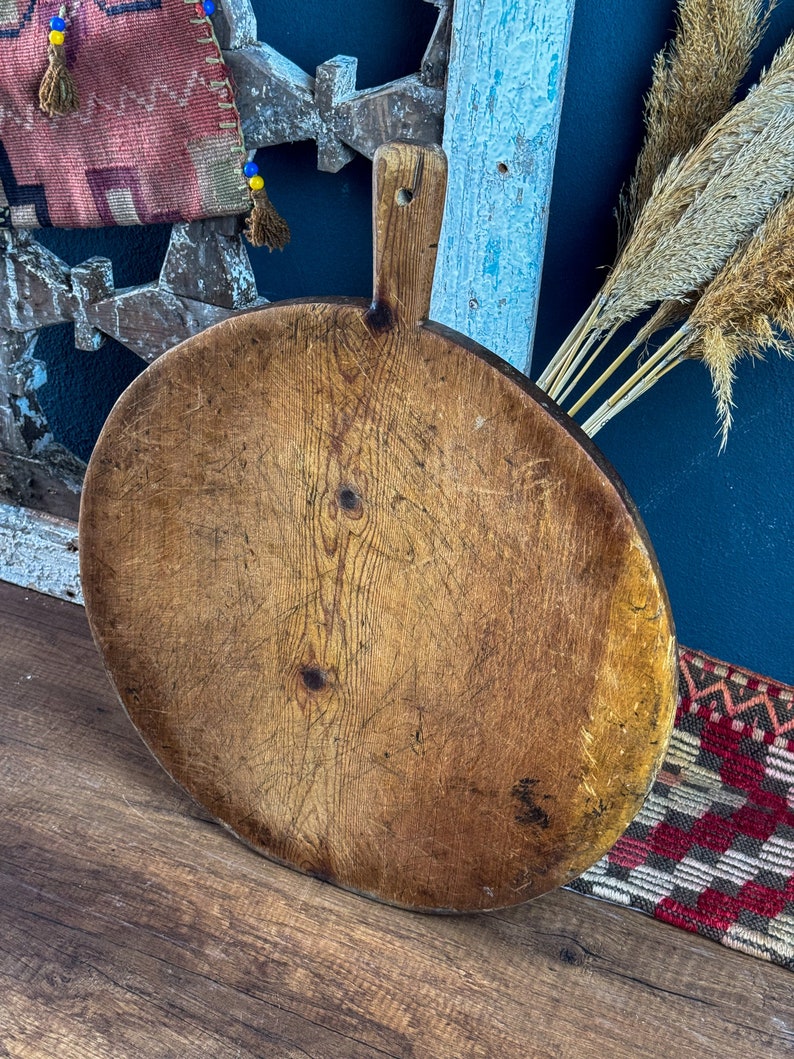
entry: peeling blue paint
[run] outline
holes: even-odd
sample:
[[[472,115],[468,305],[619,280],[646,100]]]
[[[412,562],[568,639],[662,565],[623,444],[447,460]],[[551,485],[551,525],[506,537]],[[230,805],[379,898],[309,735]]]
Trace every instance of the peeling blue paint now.
[[[484,259],[483,274],[492,277],[498,282],[500,259],[502,251],[502,240],[498,235],[489,239],[486,245]]]
[[[560,61],[558,53],[554,53],[551,57],[550,68],[548,78],[548,85],[547,98],[549,102],[553,102],[556,98],[558,90],[558,84],[560,68]]]
[[[43,452],[53,439],[47,423],[38,406],[32,404],[27,396],[10,394],[8,400],[19,434],[30,453],[35,454]]]
[[[47,372],[44,364],[39,360],[34,360],[27,362],[32,364],[32,370],[29,379],[28,388],[35,391],[41,388],[47,381]]]
[[[514,171],[528,178],[534,175],[536,155],[542,157],[543,143],[536,138],[529,142],[523,133],[519,132],[516,137],[513,158]]]
[[[499,5],[455,4],[453,15],[454,50],[449,73],[444,145],[451,163],[444,232],[432,307],[432,316],[477,340],[523,371],[528,369],[539,287],[539,263],[542,257],[574,0],[505,0]]]

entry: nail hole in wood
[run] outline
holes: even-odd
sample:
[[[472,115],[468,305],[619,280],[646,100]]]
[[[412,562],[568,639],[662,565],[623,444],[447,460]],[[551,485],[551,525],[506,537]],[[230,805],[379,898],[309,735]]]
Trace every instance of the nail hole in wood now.
[[[497,165],[497,170],[501,176],[506,176],[509,172],[509,167],[503,162],[499,162]]]
[[[407,188],[400,188],[396,194],[396,201],[398,206],[403,207],[409,205],[412,201],[414,196],[413,191]]]
[[[320,691],[327,686],[329,679],[328,673],[316,666],[310,666],[301,670],[301,678],[304,685],[309,691]]]

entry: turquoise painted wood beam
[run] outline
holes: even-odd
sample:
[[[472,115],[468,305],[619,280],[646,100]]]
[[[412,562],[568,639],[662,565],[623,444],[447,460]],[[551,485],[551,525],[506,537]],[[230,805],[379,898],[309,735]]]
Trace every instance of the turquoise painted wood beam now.
[[[431,316],[482,343],[522,371],[529,371],[572,19],[575,0],[455,0],[444,140],[450,166],[449,188]]]

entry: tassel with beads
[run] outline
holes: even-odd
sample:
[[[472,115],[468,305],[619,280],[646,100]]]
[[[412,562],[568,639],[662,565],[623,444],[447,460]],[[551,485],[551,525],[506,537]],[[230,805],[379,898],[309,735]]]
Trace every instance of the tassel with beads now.
[[[258,166],[253,160],[249,160],[244,167],[244,173],[247,178],[252,201],[252,208],[246,219],[245,236],[253,247],[266,247],[270,250],[283,249],[291,239],[291,233],[288,224],[271,203],[264,186],[264,181],[259,172]]]
[[[39,108],[50,117],[61,116],[76,112],[79,108],[79,98],[76,83],[67,65],[64,46],[66,25],[65,17],[66,9],[61,7],[60,15],[50,19],[49,46],[49,63],[39,87]]]

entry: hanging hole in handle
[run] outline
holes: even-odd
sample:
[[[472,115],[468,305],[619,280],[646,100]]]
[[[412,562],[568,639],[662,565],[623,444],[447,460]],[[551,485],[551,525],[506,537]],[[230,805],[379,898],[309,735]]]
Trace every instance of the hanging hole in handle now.
[[[403,207],[408,205],[412,202],[414,195],[413,191],[407,188],[400,188],[396,194],[396,202],[398,206]]]

